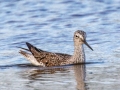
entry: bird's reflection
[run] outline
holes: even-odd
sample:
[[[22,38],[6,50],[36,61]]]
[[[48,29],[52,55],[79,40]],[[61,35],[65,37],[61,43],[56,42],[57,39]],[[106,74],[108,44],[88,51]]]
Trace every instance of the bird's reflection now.
[[[59,68],[49,68],[45,69],[47,68],[41,69],[34,69],[29,71],[29,77],[28,75],[29,79],[36,80],[37,78],[40,79],[40,75],[41,76],[45,74],[53,74],[57,72],[61,72],[59,73],[65,72],[69,69],[63,67]]]
[[[62,75],[66,75],[63,77],[67,77],[69,72],[71,72],[72,69],[72,73],[74,70],[74,75],[72,75],[76,77],[75,78],[77,85],[76,86],[77,90],[87,90],[85,87],[85,81],[84,83],[85,79],[85,64],[79,64],[81,65],[76,65],[66,66],[56,67],[46,68],[32,67],[27,69],[23,72],[21,72],[22,76],[21,74],[22,78],[26,78],[30,80],[30,82],[28,82],[28,84],[33,83],[39,80],[39,81],[43,80],[41,81],[46,81],[47,77],[44,76],[48,74],[49,74],[50,77],[51,73],[53,75],[54,73],[54,76],[57,72],[58,73]],[[51,78],[53,78],[52,76]],[[59,76],[58,78],[60,78]]]
[[[21,78],[28,78],[30,80],[34,81],[42,78],[42,76],[44,76],[46,74],[51,74],[49,75],[57,73],[59,72],[60,73],[65,73],[69,72],[70,68],[69,69],[70,66],[65,67],[67,66],[53,67],[38,67],[27,65],[25,67],[24,65],[24,69],[26,67],[25,71],[20,72],[19,74],[23,77]],[[21,73],[22,74],[20,74],[20,73]]]
[[[85,68],[85,64],[80,64],[82,65],[74,65],[74,69],[75,77],[77,84],[76,88],[77,86],[77,90],[87,90],[85,86],[85,75],[86,77]]]

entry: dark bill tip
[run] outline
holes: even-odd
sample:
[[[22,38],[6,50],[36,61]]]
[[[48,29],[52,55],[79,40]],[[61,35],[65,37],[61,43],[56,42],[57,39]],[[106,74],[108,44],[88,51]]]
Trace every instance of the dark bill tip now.
[[[85,41],[84,40],[85,45],[87,45],[93,52],[93,50],[89,44]]]

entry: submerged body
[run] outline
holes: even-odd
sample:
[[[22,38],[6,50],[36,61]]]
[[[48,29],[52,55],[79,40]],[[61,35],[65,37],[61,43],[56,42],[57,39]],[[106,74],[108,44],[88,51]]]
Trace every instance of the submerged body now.
[[[78,30],[74,33],[74,38],[73,36],[74,42],[74,51],[73,55],[71,55],[60,53],[55,53],[49,52],[39,49],[35,47],[29,43],[26,43],[26,44],[28,47],[28,49],[21,48],[28,51],[32,53],[28,53],[22,50],[20,50],[20,53],[33,64],[37,66],[42,66],[44,67],[57,66],[70,64],[85,63],[85,56],[84,51],[83,44],[86,44],[89,48],[93,50],[88,44],[86,41],[86,33],[84,31]]]

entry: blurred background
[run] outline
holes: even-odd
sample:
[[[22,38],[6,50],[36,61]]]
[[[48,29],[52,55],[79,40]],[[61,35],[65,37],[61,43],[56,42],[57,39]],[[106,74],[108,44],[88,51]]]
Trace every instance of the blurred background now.
[[[120,85],[119,87],[120,81],[119,82],[120,74],[120,0],[62,0],[58,0],[54,1],[48,0],[0,0],[0,82],[0,89],[3,90],[51,90],[77,90],[78,87],[81,90],[120,90]],[[76,79],[76,75],[74,75],[76,72],[76,68],[73,66],[60,67],[47,69],[43,68],[39,68],[29,65],[29,61],[25,59],[18,53],[20,49],[16,47],[26,47],[25,42],[29,42],[39,48],[52,52],[57,52],[70,54],[72,55],[74,50],[73,43],[73,33],[77,30],[84,30],[87,34],[87,41],[95,51],[91,51],[88,47],[84,46],[86,55],[86,62],[95,62],[91,64],[86,64],[86,70],[82,70],[86,73],[85,77],[85,81],[82,82],[86,85],[79,85]]]

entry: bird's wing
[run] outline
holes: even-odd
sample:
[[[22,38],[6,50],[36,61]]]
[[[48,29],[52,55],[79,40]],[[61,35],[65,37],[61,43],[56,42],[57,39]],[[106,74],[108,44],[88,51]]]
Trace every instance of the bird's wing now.
[[[29,50],[36,59],[38,62],[42,62],[43,63],[47,66],[56,66],[62,64],[60,63],[64,61],[64,57],[61,57],[63,54],[57,53],[53,53],[44,51],[40,49],[39,49],[27,42],[26,45],[28,46]],[[66,54],[66,55],[67,55],[68,54]],[[64,55],[65,55],[65,54],[64,54]]]

